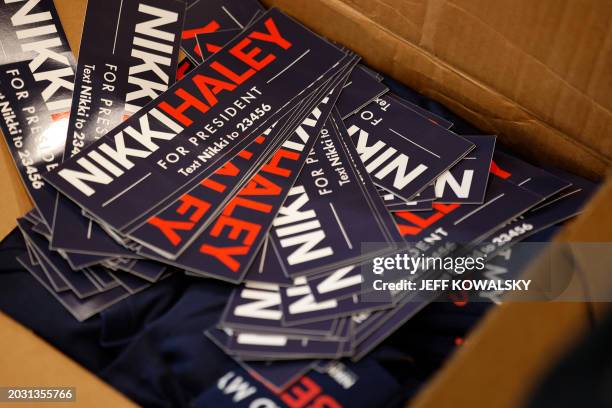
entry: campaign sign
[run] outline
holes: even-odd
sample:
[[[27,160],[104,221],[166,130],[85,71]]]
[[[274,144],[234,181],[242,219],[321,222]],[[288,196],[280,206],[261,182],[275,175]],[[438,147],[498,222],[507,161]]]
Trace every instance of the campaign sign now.
[[[281,295],[279,286],[271,284],[247,283],[233,290],[220,322],[221,327],[247,331],[284,334],[288,336],[315,337],[331,336],[338,321],[332,319],[288,327],[282,325],[283,310],[281,306]]]
[[[130,1],[117,0],[111,1],[93,0],[88,3],[80,49],[64,159],[74,156],[166,90],[175,80],[185,5],[182,1],[167,2],[162,0]],[[79,208],[61,195],[56,204],[52,247],[90,253],[123,255],[122,248],[105,234],[101,228],[81,216]]]
[[[249,268],[245,277],[245,282],[266,283],[270,283],[282,286],[288,286],[292,285],[293,281],[283,274],[278,259],[274,253],[270,253],[269,238],[266,238],[262,245],[262,247]]]
[[[185,57],[178,64],[175,79],[176,77],[176,81],[178,81],[182,79],[190,72],[195,68],[196,64],[193,63],[189,58]]]
[[[438,176],[468,154],[475,147],[472,143],[434,123],[388,96],[382,96],[345,121],[350,137],[375,184],[408,201],[430,184]]]
[[[221,220],[216,220],[220,214],[224,213],[222,220],[230,214],[224,207],[231,204],[230,200],[238,201],[246,199],[251,195],[251,200],[260,199],[272,206],[263,212],[251,207],[243,216],[251,222],[261,226],[260,232],[256,233],[250,245],[253,249],[241,254],[246,261],[241,263],[243,271],[228,270],[230,277],[242,276],[258,249],[268,229],[271,222],[303,165],[306,158],[333,106],[346,75],[340,75],[323,88],[334,86],[334,91],[322,98],[312,110],[293,131],[293,126],[285,127],[278,139],[282,144],[271,156],[269,162],[262,167],[252,180],[253,172],[259,168],[255,159],[265,156],[261,146],[249,147],[248,152],[242,151],[245,160],[239,161],[234,166],[234,159],[220,169],[173,205],[150,219],[130,236],[150,248],[164,254],[183,254],[182,248],[189,246],[202,230],[212,222],[217,226]],[[215,259],[204,260],[197,255],[191,258],[187,254],[177,263],[196,273],[198,269],[194,265],[205,266],[220,274],[219,268],[230,267],[224,262],[217,266]],[[187,252],[205,254],[201,249],[204,244],[216,246],[234,246],[236,240],[224,241],[224,234],[211,233],[208,239],[199,240],[200,250]],[[248,186],[255,182],[265,182],[270,188],[273,182],[277,188],[251,190]],[[265,142],[259,142],[265,147],[276,146],[270,142],[271,136],[265,133],[260,139],[265,138]],[[198,214],[186,214],[186,206],[198,207]],[[238,217],[239,210],[232,210],[233,217]],[[229,177],[219,180],[221,173]],[[275,126],[271,133],[277,130]]]
[[[390,212],[405,211],[424,211],[431,210],[435,197],[435,191],[433,186],[429,186],[418,194],[410,201],[406,201],[395,195],[383,189],[378,190],[380,195],[384,202],[386,207]]]
[[[49,251],[47,243],[44,238],[32,231],[32,226],[26,222],[18,219],[18,225],[24,236],[30,243],[32,247],[38,255],[39,262],[42,256],[51,267],[48,274],[57,274],[66,284],[75,295],[80,298],[85,298],[93,295],[99,292],[95,284],[80,271],[73,271],[63,258],[56,252]]]
[[[205,59],[198,43],[197,36],[202,34],[213,33],[219,31],[231,29],[240,30],[244,29],[252,18],[257,13],[263,10],[261,5],[255,0],[189,0],[187,6],[186,14],[182,36],[181,48],[185,53],[196,65],[201,63]]]
[[[133,1],[113,1],[93,0],[88,3],[81,43],[64,159],[72,157],[151,101],[175,82],[181,31],[183,24],[185,5],[182,1],[169,2],[161,0]],[[53,236],[51,244],[53,248],[91,253],[121,256],[126,253],[100,227],[80,215],[80,208],[61,195],[56,204]]]
[[[168,89],[173,82],[177,68],[181,29],[186,5],[181,1],[147,0],[89,0],[81,43],[68,131],[69,138],[66,150],[66,158],[73,156],[115,127]]]
[[[428,119],[433,123],[448,129],[452,128],[453,123],[442,117],[422,107],[403,98],[396,94],[389,92],[388,96],[397,102],[412,110]]]
[[[386,190],[379,187],[378,188],[381,198],[383,198],[385,204],[388,208],[397,206],[398,207],[403,207],[407,204],[419,203],[426,201],[435,201],[435,190],[433,185],[429,185],[419,193],[413,197],[409,202]]]
[[[0,43],[4,56],[0,68],[0,108],[2,112],[1,129],[25,187],[47,227],[52,227],[56,193],[42,178],[43,174],[57,167],[61,161],[66,141],[66,132],[74,82],[75,62],[52,0],[33,2],[3,2],[0,6],[0,25],[3,34]]]
[[[270,238],[270,243],[280,262],[285,275],[291,277],[301,276],[331,270],[358,262],[363,259],[381,252],[392,251],[396,246],[396,229],[388,224],[389,216],[367,174],[362,178],[351,155],[347,149],[348,139],[345,144],[341,135],[342,130],[336,124],[342,125],[338,115],[325,126],[303,169],[274,222]],[[380,248],[374,249],[369,253],[363,251],[360,244],[365,241],[380,243]]]
[[[51,287],[49,280],[44,272],[44,267],[50,268],[50,264],[42,257],[39,264],[31,263],[27,257],[22,256],[17,258],[18,262],[66,308],[78,321],[83,321],[93,316],[101,311],[126,298],[130,294],[127,290],[120,286],[115,287],[103,292],[96,294],[85,299],[79,299],[72,291],[62,292],[55,292]]]
[[[362,108],[376,98],[388,91],[387,87],[375,78],[365,69],[363,65],[360,65],[352,72],[347,82],[344,86],[336,105],[340,116],[344,119]]]
[[[324,75],[345,56],[343,52],[276,10],[270,10],[246,31],[147,106],[77,155],[64,163],[45,177],[58,189],[99,220],[120,231],[126,232],[126,227],[163,202],[175,202],[189,187],[189,183],[206,177],[256,138],[271,116],[270,112],[280,109],[319,80],[325,81]]]
[[[557,193],[570,186],[570,182],[552,174],[544,169],[537,167],[509,154],[497,150],[494,155],[491,168],[493,173],[504,180],[522,187],[540,195],[543,200]]]
[[[422,254],[444,256],[458,249],[458,246],[466,246],[479,242],[490,232],[531,208],[541,200],[540,196],[518,186],[493,176],[489,183],[484,203],[480,205],[440,204],[434,203],[432,211],[415,213],[407,212],[398,212],[394,213],[400,231],[406,240],[414,244],[411,249],[414,257]]]
[[[220,210],[242,181],[252,173],[252,166],[256,158],[262,155],[274,142],[271,132],[265,132],[247,147],[184,195],[176,202],[167,207],[161,212],[150,218],[141,226],[129,234],[130,238],[152,250],[166,257],[170,258],[190,243],[213,218],[211,214]]]
[[[363,312],[388,308],[393,306],[393,300],[388,292],[385,298],[382,296],[376,301],[370,299],[366,300],[362,294],[356,293],[348,297],[334,298],[320,302],[315,299],[305,277],[296,278],[294,286],[280,288],[282,317],[283,325],[290,326],[328,320],[339,317],[344,317]]]
[[[313,296],[317,302],[322,302],[333,299],[340,299],[361,292],[362,288],[363,278],[361,274],[361,270],[358,266],[352,265],[337,270],[327,275],[309,278],[307,282]]]
[[[435,201],[441,203],[452,203],[481,204],[484,200],[490,173],[491,162],[495,148],[496,137],[487,135],[467,136],[463,137],[477,146],[465,157],[460,162],[437,178],[434,184],[435,188]]]
[[[565,180],[571,182],[571,186],[552,196],[540,203],[511,222],[499,228],[487,236],[479,247],[479,251],[490,256],[503,250],[528,237],[549,227],[564,221],[581,213],[585,204],[594,193],[596,189],[596,184],[577,176],[554,169],[550,169],[551,174],[557,174]]]
[[[267,334],[215,329],[210,329],[205,332],[209,338],[230,355],[236,355],[246,361],[253,361],[274,359],[279,360],[293,360],[303,358],[313,359],[318,358],[340,358],[348,354],[344,349],[346,342],[342,341],[322,339],[297,339],[277,334]]]
[[[202,54],[202,61],[205,61],[209,57],[221,49],[235,37],[240,34],[241,30],[239,29],[227,29],[221,31],[199,34],[196,36],[198,47]]]

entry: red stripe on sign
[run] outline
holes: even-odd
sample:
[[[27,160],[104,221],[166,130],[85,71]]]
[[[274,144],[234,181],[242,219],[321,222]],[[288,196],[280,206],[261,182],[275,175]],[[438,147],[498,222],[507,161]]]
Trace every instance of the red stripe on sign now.
[[[54,121],[55,122],[69,117],[70,112],[59,112],[61,113],[57,113],[51,114],[52,121]]]
[[[491,163],[490,172],[498,177],[502,178],[503,179],[508,179],[512,174],[502,169],[493,161]]]
[[[186,74],[191,66],[191,63],[187,61],[185,61],[178,67],[177,72],[177,76],[176,74],[177,80],[179,80],[183,79]]]
[[[215,32],[215,31],[219,30],[220,26],[216,21],[211,21],[211,22],[201,27],[193,29],[182,31],[182,39],[188,39],[195,38],[197,34],[202,34]]]

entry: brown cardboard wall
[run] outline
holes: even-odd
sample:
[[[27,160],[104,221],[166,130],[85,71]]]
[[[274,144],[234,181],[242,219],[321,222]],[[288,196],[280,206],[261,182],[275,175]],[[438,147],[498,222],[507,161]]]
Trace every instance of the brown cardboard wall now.
[[[446,105],[484,130],[499,134],[503,142],[525,153],[535,161],[558,165],[592,178],[602,177],[612,161],[612,28],[612,1],[514,0],[489,1],[481,0],[263,0],[268,5],[277,5],[322,34],[345,44],[362,55],[367,63]],[[441,373],[415,403],[417,407],[458,406],[476,406],[487,398],[487,406],[516,406],[526,396],[531,384],[572,339],[585,329],[586,305],[574,304],[507,305],[490,314]],[[127,402],[114,391],[26,330],[0,314],[0,347],[11,352],[0,357],[0,384],[46,385],[58,379],[78,387],[83,398],[77,406],[127,406]],[[5,236],[15,225],[15,219],[31,207],[4,143],[0,143],[0,237]],[[609,207],[612,192],[610,183],[567,233],[567,239],[612,241]],[[86,0],[54,0],[73,49],[78,51]]]
[[[76,387],[76,402],[66,403],[36,403],[37,408],[51,407],[55,408],[70,407],[104,408],[111,407],[131,407],[135,405],[121,394],[35,335],[0,312],[0,347],[3,351],[0,355],[0,384],[4,386],[14,386],[47,387],[67,386]],[[15,219],[29,210],[32,205],[5,144],[2,140],[0,147],[0,239],[7,235],[16,225]],[[73,51],[78,50],[87,0],[54,0]],[[29,404],[6,404],[2,403],[2,407],[23,407]]]
[[[19,174],[16,168],[6,145],[3,140],[0,143],[0,239],[4,238],[16,225],[15,219],[31,209],[32,205],[25,188],[20,179]]]
[[[489,313],[484,320],[461,347],[409,406],[413,408],[457,407],[484,407],[507,408],[523,406],[533,387],[540,379],[550,364],[558,358],[573,342],[576,336],[586,330],[586,309],[579,303],[517,303],[503,305]],[[551,331],[550,322],[554,322],[555,328]]]
[[[487,406],[505,408],[524,406],[535,386],[563,353],[580,337],[589,332],[592,323],[599,322],[611,307],[608,303],[555,302],[551,303],[507,303],[489,313],[486,317],[470,335],[467,340],[411,404],[412,408],[447,407],[468,407]],[[612,199],[612,179],[608,179],[580,217],[566,228],[556,240],[566,242],[612,242],[612,220],[609,209],[609,203]],[[593,294],[606,288],[609,296],[610,280],[609,266],[612,253],[607,254],[605,265],[598,265],[596,259],[583,256],[578,251],[567,264],[575,264],[582,275],[575,278],[584,285],[574,289]],[[546,262],[536,262],[523,274],[525,279],[547,273]]]
[[[0,403],[1,407],[21,407],[34,406],[42,408],[84,407],[91,408],[110,408],[132,407],[135,405],[118,392],[101,381],[95,376],[56,350],[32,333],[0,312],[0,347],[3,351],[0,355],[0,382],[1,386],[28,387],[76,387],[76,402],[64,403],[24,403],[10,404]]]
[[[612,64],[612,2],[593,0],[581,2],[514,0],[495,1],[479,0],[418,0],[414,1],[396,0],[264,0],[265,4],[278,6],[322,34],[340,42],[362,55],[367,63],[446,105],[484,130],[499,135],[503,143],[522,151],[534,161],[558,165],[592,178],[601,177],[612,161],[612,76],[609,68]]]
[[[53,0],[61,20],[69,42],[74,54],[78,59],[78,55],[83,27],[83,23],[87,6],[87,0]]]

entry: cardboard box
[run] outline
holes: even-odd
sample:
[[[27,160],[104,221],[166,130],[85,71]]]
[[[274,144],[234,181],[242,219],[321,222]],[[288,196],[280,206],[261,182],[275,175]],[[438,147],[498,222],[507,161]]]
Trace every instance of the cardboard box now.
[[[278,6],[318,32],[349,47],[363,56],[366,63],[447,106],[485,131],[498,134],[501,142],[522,153],[534,162],[555,165],[595,180],[604,179],[612,161],[612,55],[612,3],[598,0],[559,3],[555,0],[505,0],[493,2],[485,0],[308,0],[265,0],[266,5]],[[574,339],[589,328],[589,315],[600,317],[608,305],[570,302],[545,304],[508,303],[491,312],[412,404],[416,407],[477,406],[486,401],[489,406],[513,407],[523,402],[539,376]],[[12,350],[0,356],[0,384],[23,385],[42,385],[59,380],[79,388],[79,401],[68,406],[130,406],[129,402],[93,376],[11,320],[1,316],[0,327],[3,350]],[[608,178],[583,215],[558,238],[570,242],[583,241],[612,242],[612,218],[608,210],[612,195],[612,176]],[[5,145],[0,145],[0,187],[4,195],[0,205],[0,236],[5,236],[15,225],[15,219],[31,207]],[[73,49],[78,50],[86,0],[54,0]],[[573,252],[572,259],[587,276],[575,284],[575,290],[584,291],[599,287],[608,280],[601,265],[591,263],[588,256]],[[536,263],[528,273],[537,274],[542,267]]]
[[[127,398],[92,374],[39,338],[30,331],[6,316],[0,313],[0,346],[4,351],[0,357],[0,382],[3,386],[26,387],[56,387],[60,386],[76,388],[76,402],[63,404],[53,403],[37,403],[36,407],[47,408],[66,406],[77,407],[128,407],[135,406]],[[23,403],[8,404],[2,403],[2,407],[25,407]]]

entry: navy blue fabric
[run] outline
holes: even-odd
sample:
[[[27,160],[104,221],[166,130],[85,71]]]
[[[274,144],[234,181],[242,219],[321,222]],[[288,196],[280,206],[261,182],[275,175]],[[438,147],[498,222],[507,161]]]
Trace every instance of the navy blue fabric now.
[[[83,356],[82,363],[96,373],[110,357],[106,350],[98,350],[97,341],[91,341],[96,332],[99,325],[99,319],[95,318],[82,323],[77,322],[47,290],[42,286],[17,262],[16,258],[25,252],[25,244],[18,230],[14,230],[11,234],[6,237],[0,246],[0,309],[7,314],[28,327],[53,345],[72,344],[72,354]]]
[[[400,407],[400,386],[394,378],[381,368],[379,364],[370,358],[366,358],[358,363],[345,363],[351,374],[357,380],[349,387],[338,382],[328,375],[312,371],[308,373],[285,391],[279,395],[268,390],[261,384],[257,383],[242,370],[233,370],[225,374],[221,380],[200,395],[194,402],[194,406],[203,408],[216,407],[233,407],[240,408],[263,407],[293,407],[298,408],[313,407],[348,408],[391,407]]]
[[[148,407],[175,407],[188,406],[197,399],[199,406],[235,406],[231,399],[226,399],[224,405],[217,405],[213,396],[217,380],[229,371],[244,372],[241,368],[203,335],[203,330],[217,323],[231,289],[231,285],[212,280],[192,278],[177,274],[114,306],[98,316],[80,324],[36,281],[17,264],[15,257],[23,253],[25,246],[19,233],[16,229],[0,245],[0,259],[4,260],[0,269],[0,309],[33,330],[40,336],[109,383],[139,404]],[[384,384],[375,384],[379,392],[372,401],[378,406],[388,406],[389,400],[399,395],[399,384],[372,359],[352,366],[353,370],[372,372],[377,380],[385,379]],[[369,407],[358,404],[359,394],[367,389],[364,384],[368,376],[361,374],[360,391],[352,395],[320,374],[312,373],[312,377],[328,392],[335,392],[334,398],[351,407]],[[263,396],[273,395],[259,384]]]
[[[203,335],[203,330],[216,322],[231,289],[230,285],[208,280],[191,279],[179,274],[171,277],[150,288],[119,303],[100,315],[80,324],[14,259],[26,250],[19,232],[15,230],[0,244],[0,309],[27,327],[140,404],[152,407],[186,406],[190,400],[202,392],[204,385],[212,384],[225,369],[236,365]]]

